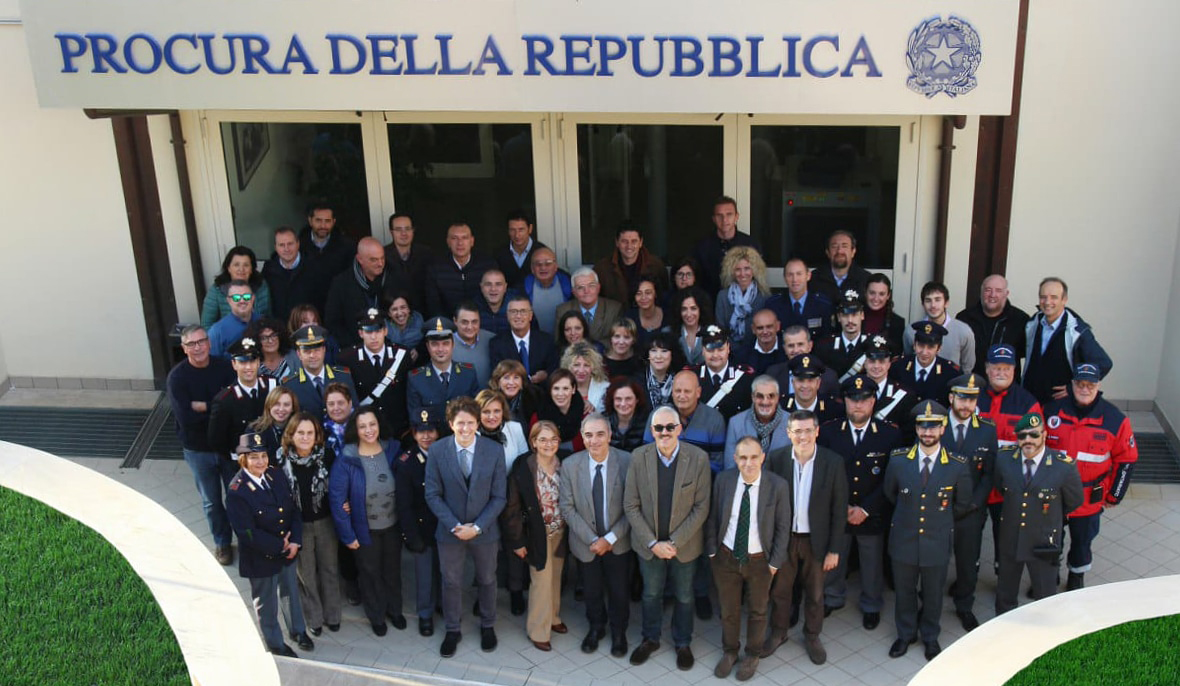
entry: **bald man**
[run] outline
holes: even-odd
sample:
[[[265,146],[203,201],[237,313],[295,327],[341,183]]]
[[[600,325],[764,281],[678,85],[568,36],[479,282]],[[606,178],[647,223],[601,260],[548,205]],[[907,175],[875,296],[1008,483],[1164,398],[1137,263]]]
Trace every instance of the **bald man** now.
[[[1030,315],[1010,303],[1008,284],[1004,276],[995,273],[985,278],[981,285],[979,302],[959,312],[955,317],[969,326],[974,333],[976,355],[974,368],[970,371],[984,375],[988,350],[994,345],[1005,343],[1010,345],[1017,351],[1017,355],[1024,356],[1026,335],[1025,330]],[[1020,366],[1019,359],[1016,364],[1016,383],[1020,382]]]
[[[355,324],[358,318],[372,307],[384,311],[382,299],[391,300],[396,285],[395,279],[387,277],[384,246],[374,237],[366,237],[357,242],[356,257],[350,268],[340,273],[332,280],[325,309],[324,323],[342,348],[361,344]]]

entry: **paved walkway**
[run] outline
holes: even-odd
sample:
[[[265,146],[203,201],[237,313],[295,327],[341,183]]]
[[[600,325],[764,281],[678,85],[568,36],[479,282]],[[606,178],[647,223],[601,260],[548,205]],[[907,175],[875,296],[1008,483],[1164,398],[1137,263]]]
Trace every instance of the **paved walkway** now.
[[[455,658],[443,660],[438,655],[441,633],[431,638],[418,637],[412,615],[406,632],[391,631],[385,638],[375,638],[359,609],[346,606],[345,621],[340,633],[325,632],[308,658],[350,665],[488,683],[536,686],[609,686],[627,684],[662,686],[717,682],[711,671],[720,656],[720,628],[717,621],[697,623],[693,646],[698,665],[690,672],[677,671],[665,626],[665,646],[644,666],[632,668],[626,660],[612,658],[604,648],[596,655],[583,655],[578,648],[587,626],[581,606],[567,592],[562,617],[572,630],[567,636],[554,636],[554,652],[543,653],[533,648],[524,633],[523,618],[508,614],[506,593],[501,592],[498,628],[500,647],[490,655],[479,651],[477,626],[470,616],[464,617],[464,639]],[[892,594],[888,592],[881,626],[869,633],[860,626],[860,614],[851,604],[826,620],[823,635],[830,659],[825,666],[813,666],[807,659],[797,637],[760,665],[758,678],[749,683],[779,685],[904,684],[926,663],[918,649],[897,660],[886,655],[895,636],[891,626]],[[1180,573],[1180,486],[1133,485],[1129,498],[1106,515],[1096,549],[1094,569],[1087,577],[1088,585]],[[141,469],[121,470],[117,459],[81,459],[75,461],[109,476],[154,499],[207,543],[211,542],[190,473],[182,461],[147,461]],[[985,547],[976,612],[982,622],[993,616],[994,586],[989,545]],[[943,647],[963,635],[950,602],[945,603],[943,623]],[[629,639],[632,646],[638,643],[638,607],[634,605]],[[248,587],[231,567],[229,573],[248,603]],[[857,591],[854,576],[850,598]]]

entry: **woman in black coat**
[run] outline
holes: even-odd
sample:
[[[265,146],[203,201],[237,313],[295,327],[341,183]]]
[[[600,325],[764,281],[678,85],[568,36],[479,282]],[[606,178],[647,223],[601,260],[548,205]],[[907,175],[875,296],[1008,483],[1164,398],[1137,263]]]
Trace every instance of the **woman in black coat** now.
[[[650,411],[647,394],[634,378],[618,377],[613,379],[605,394],[606,415],[611,429],[610,445],[621,450],[631,452],[643,444],[644,431]]]
[[[508,546],[517,556],[528,563],[531,583],[526,624],[526,632],[536,648],[543,651],[551,650],[550,633],[565,633],[569,631],[560,618],[561,576],[568,548],[565,523],[559,508],[560,470],[558,447],[561,441],[557,426],[543,419],[534,425],[529,436],[531,451],[515,461],[508,478],[507,501],[501,520]]]

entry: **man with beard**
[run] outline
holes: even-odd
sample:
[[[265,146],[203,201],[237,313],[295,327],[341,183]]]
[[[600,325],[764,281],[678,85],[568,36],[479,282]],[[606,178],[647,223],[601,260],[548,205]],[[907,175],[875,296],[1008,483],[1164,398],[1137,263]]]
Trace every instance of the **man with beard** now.
[[[733,454],[739,439],[745,436],[753,436],[758,439],[764,453],[768,455],[772,450],[790,445],[786,430],[786,419],[788,414],[780,406],[779,385],[772,377],[762,375],[755,378],[752,383],[752,407],[737,414],[728,423],[725,446],[723,454],[723,468],[728,469],[734,466]]]
[[[839,302],[836,308],[836,316],[839,329],[835,336],[819,343],[817,352],[824,360],[828,367],[832,368],[842,381],[862,371],[863,359],[863,349],[868,337],[863,333],[864,307],[863,297],[850,289]]]
[[[946,409],[933,401],[924,401],[913,410],[918,441],[913,446],[893,450],[885,475],[883,489],[885,497],[895,505],[890,531],[889,550],[893,565],[896,595],[895,606],[896,639],[889,651],[890,658],[900,658],[920,636],[924,644],[926,660],[931,660],[941,652],[939,642],[941,610],[956,518],[965,515],[971,507],[971,482],[964,459],[946,450],[941,444],[947,417]]]
[[[857,251],[857,241],[852,232],[840,228],[829,235],[825,252],[830,264],[816,268],[811,278],[813,289],[825,295],[833,304],[843,300],[843,294],[850,290],[854,291],[863,299],[870,273],[853,262]]]
[[[900,358],[891,366],[890,377],[911,387],[919,401],[942,397],[950,380],[962,372],[954,362],[940,356],[941,344],[947,330],[935,322],[921,321],[911,325],[914,331],[913,352]]]
[[[299,248],[302,254],[329,281],[339,273],[348,269],[348,263],[357,250],[353,240],[339,231],[335,231],[336,221],[334,210],[330,204],[321,201],[312,204],[307,211],[307,224],[299,234]],[[314,302],[321,311],[325,304],[321,297],[320,301]]]
[[[1020,419],[1015,427],[1019,447],[1005,447],[999,452],[994,473],[994,486],[1003,496],[999,541],[999,576],[996,589],[995,610],[997,616],[1017,607],[1019,587],[1024,568],[1028,568],[1034,600],[1056,594],[1061,554],[1064,516],[1086,502],[1077,466],[1067,454],[1046,447],[1045,420],[1037,413],[1029,413]]]

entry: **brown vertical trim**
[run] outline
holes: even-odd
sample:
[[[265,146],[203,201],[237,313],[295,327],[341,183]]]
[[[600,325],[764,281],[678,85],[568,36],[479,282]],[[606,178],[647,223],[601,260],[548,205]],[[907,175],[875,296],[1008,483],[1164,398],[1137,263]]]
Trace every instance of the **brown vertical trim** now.
[[[161,208],[146,116],[132,116],[111,118],[137,275],[154,377],[158,388],[162,388],[172,362],[168,335],[178,319]]]
[[[991,273],[1005,273],[1008,256],[1018,133],[1029,9],[1029,0],[1020,0],[1013,83],[1012,106],[1011,114],[1006,117],[989,116],[981,117],[977,160],[976,191],[973,213],[968,269],[967,304],[971,305],[978,301],[980,283]]]
[[[174,153],[191,266],[197,303],[202,303],[205,295],[206,285],[201,259],[199,242],[196,224],[191,184],[187,164],[186,146],[179,114],[174,111],[169,113],[171,132],[171,142]]]

